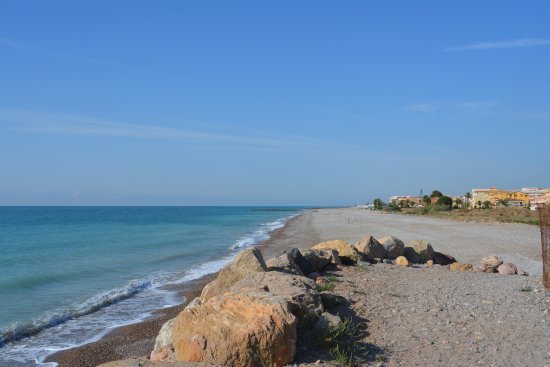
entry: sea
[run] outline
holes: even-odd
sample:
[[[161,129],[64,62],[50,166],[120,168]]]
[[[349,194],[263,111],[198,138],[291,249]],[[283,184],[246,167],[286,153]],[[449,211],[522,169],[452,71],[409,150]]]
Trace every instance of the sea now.
[[[98,340],[114,328],[143,320],[151,315],[153,311],[181,303],[182,299],[175,294],[172,287],[217,271],[229,262],[239,251],[268,239],[273,231],[283,226],[290,219],[308,209],[301,207],[0,207],[0,367],[52,366],[57,364],[42,362],[49,354]]]

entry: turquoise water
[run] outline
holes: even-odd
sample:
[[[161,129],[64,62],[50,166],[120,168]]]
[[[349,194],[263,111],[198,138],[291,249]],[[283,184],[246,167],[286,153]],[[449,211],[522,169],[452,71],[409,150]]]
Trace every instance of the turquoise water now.
[[[179,302],[171,292],[163,290],[162,286],[181,283],[218,270],[241,248],[252,245],[268,238],[270,232],[283,226],[288,218],[300,212],[304,208],[232,207],[0,207],[0,346],[0,365],[31,365],[53,351],[81,344],[101,337],[108,328],[141,319],[156,309],[169,306]]]

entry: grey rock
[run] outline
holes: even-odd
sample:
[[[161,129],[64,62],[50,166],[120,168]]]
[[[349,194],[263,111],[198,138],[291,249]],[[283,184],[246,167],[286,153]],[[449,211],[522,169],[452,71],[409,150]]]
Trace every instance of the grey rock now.
[[[362,256],[364,260],[371,261],[377,258],[384,258],[386,251],[383,245],[378,242],[373,236],[369,236],[356,243],[354,246],[357,250]]]
[[[300,275],[304,275],[300,267],[299,267],[294,260],[296,258],[287,253],[283,253],[283,254],[276,258],[270,259],[266,261],[266,265],[269,271],[277,271],[291,274]]]
[[[323,270],[326,266],[332,263],[334,256],[333,251],[324,250],[320,250],[308,249],[303,251],[303,257],[309,264],[307,273],[316,272]]]
[[[502,275],[513,275],[517,274],[517,268],[514,264],[510,263],[502,263],[497,269],[498,273]]]
[[[390,259],[394,259],[400,256],[403,256],[404,252],[404,247],[405,247],[403,242],[397,238],[392,236],[387,236],[378,240],[379,243],[382,244],[385,250],[385,258]]]
[[[404,256],[410,261],[414,263],[424,263],[430,260],[434,260],[434,251],[432,246],[429,241],[423,240],[414,240],[409,242],[404,249]]]

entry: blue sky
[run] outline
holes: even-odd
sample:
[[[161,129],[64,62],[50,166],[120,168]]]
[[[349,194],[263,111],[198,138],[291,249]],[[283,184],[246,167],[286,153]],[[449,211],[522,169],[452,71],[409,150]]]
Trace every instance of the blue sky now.
[[[550,16],[550,4],[546,1],[513,2],[369,1],[188,2],[180,1],[3,1],[0,5],[0,205],[348,205],[394,194],[415,194],[436,189],[449,193],[464,193],[474,187],[499,187],[550,186]]]

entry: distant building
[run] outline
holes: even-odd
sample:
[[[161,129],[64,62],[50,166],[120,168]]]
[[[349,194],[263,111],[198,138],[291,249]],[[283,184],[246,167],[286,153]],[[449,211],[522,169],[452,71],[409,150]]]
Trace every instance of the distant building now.
[[[529,187],[531,188],[522,188],[521,192],[527,195],[528,197],[531,210],[535,210],[539,207],[544,205],[548,203],[547,196],[550,190],[546,189]]]
[[[492,207],[499,206],[527,206],[530,201],[529,195],[522,191],[507,190],[497,189],[495,186],[488,189],[473,189],[471,193],[472,197],[472,207],[479,207],[481,202],[482,206],[488,201]]]
[[[414,196],[407,196],[403,195],[399,196],[400,195],[396,196],[391,196],[389,199],[389,203],[398,204],[402,206],[406,206],[415,207],[423,206],[423,199],[422,197]]]

